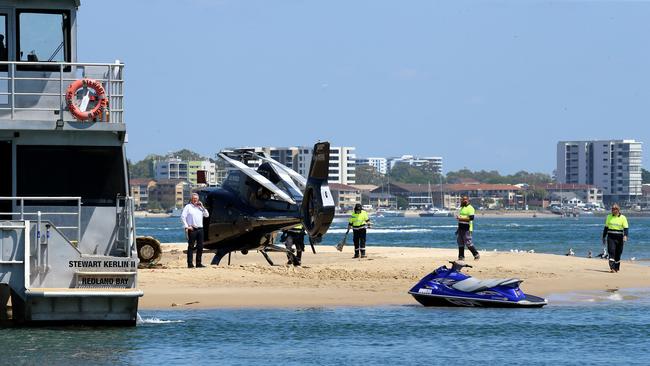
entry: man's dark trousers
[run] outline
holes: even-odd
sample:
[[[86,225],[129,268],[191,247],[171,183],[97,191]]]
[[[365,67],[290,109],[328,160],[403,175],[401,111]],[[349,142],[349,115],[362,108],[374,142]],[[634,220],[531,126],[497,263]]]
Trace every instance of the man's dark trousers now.
[[[194,228],[188,231],[188,241],[187,258],[187,262],[188,266],[192,265],[193,255],[193,250],[196,246],[196,264],[197,266],[202,264],[203,240],[203,228]]]

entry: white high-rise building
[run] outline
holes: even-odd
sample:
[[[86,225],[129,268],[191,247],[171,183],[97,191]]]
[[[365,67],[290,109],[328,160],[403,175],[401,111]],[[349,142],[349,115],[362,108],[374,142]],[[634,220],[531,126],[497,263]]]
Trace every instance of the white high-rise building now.
[[[294,170],[305,177],[308,177],[312,156],[312,148],[304,146],[292,147],[264,147],[259,146],[255,147],[230,148],[230,150],[237,151],[249,151],[259,153],[264,153],[284,165]],[[333,183],[348,184],[355,184],[355,160],[354,147],[330,147],[329,182]],[[253,168],[257,168],[263,162],[260,160],[250,160],[246,163]]]
[[[400,157],[389,158],[389,165],[391,170],[397,163],[405,163],[417,167],[429,166],[433,172],[438,173],[442,172],[443,165],[443,161],[442,157],[416,157],[412,155],[404,155]]]
[[[355,147],[330,147],[329,177],[328,181],[331,183],[336,183],[348,185],[351,184],[355,184],[356,180],[356,172],[355,168],[356,162]]]
[[[357,158],[356,162],[356,166],[367,165],[374,167],[376,171],[380,173],[385,175],[387,172],[387,159],[380,157],[372,157],[368,158]]]
[[[595,140],[593,141],[560,141],[557,145],[557,160],[556,179],[558,183],[589,184],[599,187],[603,192],[604,201],[610,203],[635,200],[642,195],[641,161],[642,151],[642,143],[634,140]]]

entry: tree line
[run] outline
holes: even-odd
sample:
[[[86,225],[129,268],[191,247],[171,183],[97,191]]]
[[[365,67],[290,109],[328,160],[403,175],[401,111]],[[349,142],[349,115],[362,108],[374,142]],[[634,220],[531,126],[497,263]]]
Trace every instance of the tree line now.
[[[442,183],[446,184],[459,183],[466,179],[476,180],[482,183],[493,184],[518,184],[539,185],[553,182],[552,178],[549,174],[536,172],[532,173],[525,171],[521,171],[508,175],[501,175],[498,171],[494,170],[486,171],[487,170],[473,171],[466,168],[456,171],[449,172],[445,175],[432,171],[430,167],[419,167],[397,163],[386,175],[382,175],[370,166],[356,166],[356,184],[368,184],[381,185],[388,182],[420,184],[438,184]]]

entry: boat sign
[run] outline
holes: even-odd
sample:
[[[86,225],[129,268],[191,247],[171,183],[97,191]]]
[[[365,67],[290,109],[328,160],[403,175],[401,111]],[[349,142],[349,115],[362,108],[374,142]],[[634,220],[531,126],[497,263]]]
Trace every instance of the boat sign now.
[[[133,287],[134,273],[128,272],[122,273],[83,273],[77,274],[76,288],[129,288]]]

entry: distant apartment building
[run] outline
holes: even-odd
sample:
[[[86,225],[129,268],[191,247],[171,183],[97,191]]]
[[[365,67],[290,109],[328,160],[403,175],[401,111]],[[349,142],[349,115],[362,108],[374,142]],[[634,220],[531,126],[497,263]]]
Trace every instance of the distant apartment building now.
[[[239,153],[250,152],[258,154],[263,154],[294,170],[305,177],[309,176],[308,175],[312,155],[311,148],[305,147],[265,147],[258,146],[254,147],[249,147],[231,148],[227,149]],[[258,168],[263,162],[261,159],[249,159],[244,162],[251,168]],[[233,169],[229,165],[226,169]]]
[[[591,141],[560,141],[557,145],[557,158],[556,181],[562,184],[581,184],[594,185],[602,190],[603,200],[607,203],[635,201],[641,197],[642,193],[641,163],[642,149],[642,143],[634,140],[595,140]]]
[[[198,175],[200,174],[204,175],[206,184],[210,186],[216,186],[218,178],[215,163],[208,161],[210,160],[200,161],[186,161],[176,158],[171,158],[166,160],[154,162],[154,167],[155,179],[159,180],[164,179],[174,179],[187,180],[193,185],[198,185]]]
[[[209,186],[215,186],[217,183],[217,177],[216,164],[207,160],[202,161],[188,161],[188,180],[192,185],[198,185],[199,175],[203,175],[205,183]]]
[[[355,148],[353,147],[330,147],[329,177],[328,181],[331,183],[337,183],[347,185],[356,183],[356,172],[355,168],[356,160],[356,156],[354,152]]]
[[[134,178],[129,181],[130,185],[130,194],[134,201],[134,206],[139,210],[148,208],[149,194],[150,189],[156,185],[156,181],[148,178]]]
[[[263,153],[282,164],[292,169],[305,177],[308,177],[312,156],[312,148],[303,146],[297,147],[262,147],[258,146],[254,147],[228,148],[236,152],[248,152]],[[329,180],[330,183],[350,184],[355,184],[355,160],[354,147],[330,147]],[[256,169],[263,162],[259,159],[251,159],[244,162],[249,166]]]
[[[149,203],[155,201],[164,209],[181,208],[190,200],[191,188],[190,183],[187,181],[175,179],[161,179],[156,181],[155,185],[149,189]]]
[[[352,209],[357,203],[361,203],[361,192],[358,188],[351,186],[342,184],[334,183],[330,183],[329,186],[336,207],[346,210]]]
[[[166,160],[154,162],[155,179],[177,179],[188,180],[188,165],[187,161],[183,161],[177,158],[171,158]]]
[[[443,168],[443,161],[442,157],[416,157],[412,155],[403,155],[399,157],[388,158],[388,165],[390,169],[394,168],[397,163],[402,163],[417,167],[428,167],[432,172],[437,173],[441,173]]]
[[[374,167],[376,171],[383,175],[387,173],[388,160],[386,158],[378,157],[371,157],[367,158],[356,158],[356,166],[368,165]]]

